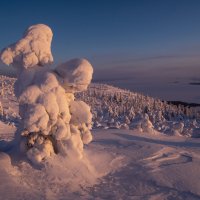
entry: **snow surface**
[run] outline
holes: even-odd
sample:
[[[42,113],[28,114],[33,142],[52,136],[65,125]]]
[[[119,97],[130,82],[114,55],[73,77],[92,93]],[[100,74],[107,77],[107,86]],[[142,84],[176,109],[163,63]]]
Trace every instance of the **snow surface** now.
[[[59,156],[53,157],[47,161],[41,169],[35,168],[22,158],[16,160],[14,153],[4,149],[4,153],[0,152],[0,175],[1,179],[0,190],[0,199],[61,199],[145,199],[182,199],[195,200],[200,199],[200,170],[199,166],[200,162],[200,143],[199,139],[189,139],[181,137],[161,135],[152,135],[126,130],[113,130],[96,130],[93,132],[94,138],[93,142],[85,149],[85,157],[81,160],[69,160]],[[0,133],[0,149],[3,149],[3,144],[6,140],[11,138],[12,133],[4,134],[9,128]]]

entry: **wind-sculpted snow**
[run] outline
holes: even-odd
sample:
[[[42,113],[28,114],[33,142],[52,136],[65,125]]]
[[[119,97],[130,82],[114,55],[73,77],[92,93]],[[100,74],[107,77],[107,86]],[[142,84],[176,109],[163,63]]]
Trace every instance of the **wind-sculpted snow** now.
[[[92,139],[91,130],[92,117],[89,106],[83,102],[75,100],[74,93],[86,90],[92,79],[93,69],[90,63],[85,59],[73,59],[59,66],[52,71],[48,65],[54,60],[51,54],[51,49],[52,31],[47,25],[38,24],[30,27],[25,32],[24,37],[20,40],[2,51],[1,56],[1,60],[8,65],[12,64],[18,71],[18,78],[15,84],[15,94],[19,102],[19,113],[21,117],[21,124],[16,134],[16,140],[22,152],[26,153],[28,158],[34,163],[38,164],[55,154],[60,154],[66,157],[75,157],[82,160],[83,154],[83,148],[84,144],[88,144]],[[45,65],[45,67],[40,67]]]

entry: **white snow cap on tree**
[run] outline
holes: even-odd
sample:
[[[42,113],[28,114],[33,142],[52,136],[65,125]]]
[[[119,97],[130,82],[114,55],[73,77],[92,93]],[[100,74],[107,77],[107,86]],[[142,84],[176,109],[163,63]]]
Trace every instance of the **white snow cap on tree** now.
[[[86,90],[91,81],[92,77],[93,71],[92,65],[85,59],[80,59],[76,58],[71,60],[70,60],[60,65],[55,69],[59,76],[62,77],[61,81],[60,81],[62,86],[64,87],[66,91],[71,92],[77,92],[81,91]]]
[[[42,24],[38,24],[30,27],[26,30],[22,39],[6,48],[2,51],[0,56],[2,61],[7,65],[13,64],[14,67],[23,68],[29,68],[38,65],[42,66],[53,62],[53,57],[51,53],[51,43],[53,35],[52,31],[51,30],[47,25]]]

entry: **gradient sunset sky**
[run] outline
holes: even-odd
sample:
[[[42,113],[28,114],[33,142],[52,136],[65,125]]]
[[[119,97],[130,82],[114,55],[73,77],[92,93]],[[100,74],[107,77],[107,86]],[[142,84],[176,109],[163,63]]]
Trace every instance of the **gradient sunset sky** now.
[[[43,23],[48,25],[52,28],[54,35],[52,47],[55,63],[59,63],[75,57],[84,57],[89,59],[93,65],[95,69],[94,79],[103,82],[108,82],[118,86],[141,92],[164,99],[171,100],[180,100],[200,103],[200,86],[189,85],[190,82],[200,82],[200,0],[194,0],[97,0],[61,1],[31,0],[27,1],[19,0],[12,0],[8,1],[1,1],[0,8],[0,25],[1,29],[0,38],[0,49],[19,39],[26,28],[32,24]]]

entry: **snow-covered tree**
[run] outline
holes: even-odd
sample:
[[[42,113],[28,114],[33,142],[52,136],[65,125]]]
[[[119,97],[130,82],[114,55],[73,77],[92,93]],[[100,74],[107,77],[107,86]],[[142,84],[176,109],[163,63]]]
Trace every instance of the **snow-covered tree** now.
[[[1,101],[0,104],[0,116],[3,116],[3,107]]]
[[[90,63],[85,59],[73,59],[58,66],[52,71],[49,66],[53,61],[53,57],[51,53],[51,42],[53,34],[51,30],[47,25],[39,24],[30,27],[26,30],[23,38],[14,44],[5,49],[1,53],[1,60],[8,65],[12,64],[18,71],[18,78],[15,85],[15,94],[18,98],[19,102],[19,111],[22,121],[19,133],[20,143],[20,149],[25,152],[30,160],[34,163],[39,163],[54,154],[59,153],[66,156],[75,156],[80,159],[83,157],[83,145],[88,143],[93,139],[90,131],[92,124],[92,115],[90,111],[90,107],[82,101],[75,101],[74,93],[80,92],[86,90],[92,79],[93,69]]]

